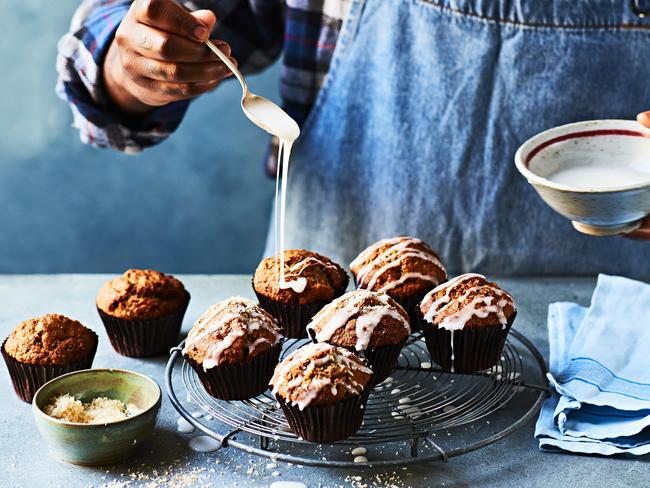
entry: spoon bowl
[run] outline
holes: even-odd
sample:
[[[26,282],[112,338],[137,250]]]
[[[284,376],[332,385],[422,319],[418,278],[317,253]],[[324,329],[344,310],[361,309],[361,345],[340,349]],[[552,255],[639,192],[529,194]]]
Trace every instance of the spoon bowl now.
[[[241,103],[242,109],[247,118],[256,125],[272,135],[280,139],[291,143],[297,139],[300,133],[299,125],[281,108],[278,105],[264,97],[251,93],[242,73],[229,58],[210,41],[204,42],[210,50],[232,71],[242,86],[242,96]]]

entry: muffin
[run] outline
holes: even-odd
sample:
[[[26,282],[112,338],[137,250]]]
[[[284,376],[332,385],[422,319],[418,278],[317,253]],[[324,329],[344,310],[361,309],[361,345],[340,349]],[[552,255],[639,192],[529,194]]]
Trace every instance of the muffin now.
[[[252,301],[241,297],[234,297],[212,305],[197,321],[188,335],[182,354],[196,372],[205,388],[211,396],[225,400],[243,400],[258,396],[268,388],[269,381],[278,362],[281,349],[281,335],[275,319],[268,313]]]
[[[184,315],[190,299],[190,295],[179,280],[170,275],[166,275],[157,271],[130,269],[120,276],[105,283],[99,292],[96,301],[97,309],[104,325],[113,348],[120,354],[131,357],[150,357],[166,353],[176,344]]]
[[[487,369],[497,364],[501,356],[507,335],[516,315],[516,308],[513,298],[495,283],[488,281],[483,275],[470,273],[462,275],[433,289],[423,299],[420,306],[420,320],[428,349],[432,358],[443,370],[470,373]]]
[[[386,379],[397,362],[400,352],[410,333],[408,317],[403,308],[387,295],[367,290],[356,290],[347,293],[327,305],[318,312],[307,327],[308,334],[314,342],[324,342],[350,350],[367,359],[369,366],[374,372],[372,384],[378,384]]]
[[[343,268],[326,257],[306,250],[285,250],[284,255],[284,264],[285,284],[280,284],[279,270],[280,260],[278,256],[265,259],[261,262],[256,270],[253,281],[253,287],[261,306],[278,320],[285,336],[292,338],[306,338],[306,326],[313,315],[325,305],[345,292],[349,279]]]
[[[413,331],[419,330],[417,318],[417,309],[420,302],[426,293],[447,279],[446,271],[437,254],[425,242],[413,237],[402,236],[389,239],[380,240],[367,248],[351,262],[350,267],[355,279],[358,288],[365,289],[387,294],[405,308],[408,313]]]
[[[22,400],[30,403],[36,391],[44,384],[54,378],[63,374],[91,367],[99,341],[97,335],[79,322],[59,314],[48,314],[41,317],[27,320],[16,326],[2,345],[1,351],[7,366],[15,391]]]
[[[347,350],[325,343],[316,343],[306,345],[294,351],[276,367],[271,382],[274,394],[293,432],[302,439],[315,442],[331,442],[344,439],[355,433],[361,426],[370,388],[368,388],[372,377],[372,371],[364,365],[363,360]]]

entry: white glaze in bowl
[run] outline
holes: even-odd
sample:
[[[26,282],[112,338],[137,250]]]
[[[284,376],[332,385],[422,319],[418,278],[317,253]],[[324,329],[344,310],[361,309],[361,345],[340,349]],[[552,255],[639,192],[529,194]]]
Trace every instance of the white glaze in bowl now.
[[[593,235],[613,235],[632,231],[638,227],[641,219],[650,214],[650,130],[634,121],[620,120],[595,120],[559,126],[532,137],[519,148],[515,156],[515,162],[518,169],[548,205],[562,215],[571,220],[575,228],[581,232]],[[593,169],[594,173],[600,171],[600,177],[590,182],[577,182],[571,185],[558,181],[557,173],[570,168],[578,167],[583,174],[585,168]],[[637,182],[627,180],[624,184],[617,184],[616,172],[631,172],[639,174]],[[608,185],[607,178],[612,178],[612,186]]]

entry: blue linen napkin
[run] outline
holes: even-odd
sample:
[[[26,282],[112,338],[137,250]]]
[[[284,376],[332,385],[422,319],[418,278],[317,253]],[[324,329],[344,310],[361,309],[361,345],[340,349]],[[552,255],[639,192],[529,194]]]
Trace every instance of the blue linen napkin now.
[[[624,453],[640,455],[650,453],[650,285],[621,277],[600,275],[589,309],[570,303],[554,303],[549,306],[548,321],[550,352],[548,376],[553,392],[543,405],[536,427],[535,435],[542,450],[564,450],[574,452],[608,455]]]

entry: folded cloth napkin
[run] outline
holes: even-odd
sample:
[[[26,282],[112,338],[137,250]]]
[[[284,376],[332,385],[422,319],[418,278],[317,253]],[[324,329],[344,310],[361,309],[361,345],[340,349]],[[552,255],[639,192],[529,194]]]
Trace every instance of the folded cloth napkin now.
[[[542,450],[555,450],[608,455],[624,453],[640,455],[650,453],[650,285],[625,278],[600,275],[589,309],[570,303],[554,303],[549,306],[548,320],[550,355],[548,376],[553,392],[543,405],[536,427],[535,435]]]

